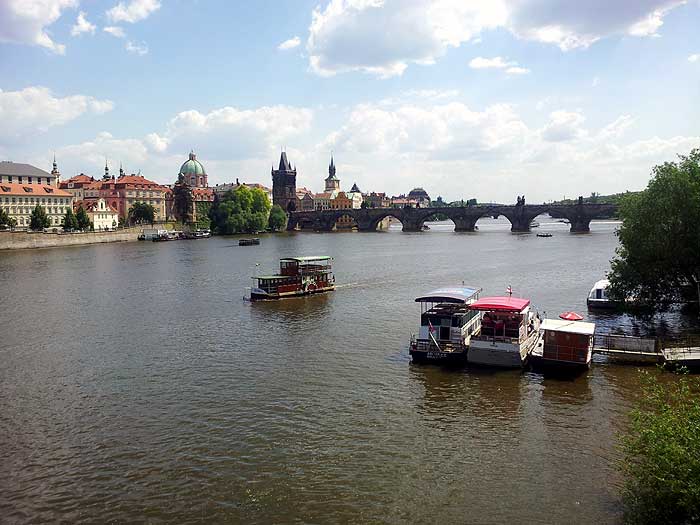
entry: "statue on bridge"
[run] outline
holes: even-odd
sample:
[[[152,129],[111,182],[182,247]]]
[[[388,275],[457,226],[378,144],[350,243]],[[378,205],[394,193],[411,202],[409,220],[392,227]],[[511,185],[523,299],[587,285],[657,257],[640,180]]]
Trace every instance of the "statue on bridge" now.
[[[516,206],[524,206],[525,204],[525,195],[521,196],[518,196],[517,198],[517,202]]]

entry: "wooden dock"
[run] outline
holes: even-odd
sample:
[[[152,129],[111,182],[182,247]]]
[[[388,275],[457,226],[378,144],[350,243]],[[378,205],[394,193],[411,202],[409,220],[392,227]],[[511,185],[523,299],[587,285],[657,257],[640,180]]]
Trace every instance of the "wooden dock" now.
[[[671,347],[662,349],[663,358],[666,363],[672,366],[684,366],[690,368],[700,368],[700,347],[682,347]]]
[[[614,361],[641,364],[665,364],[676,367],[683,366],[690,368],[700,368],[700,341],[662,340],[657,338],[632,336],[613,334],[595,334],[593,353],[605,355]]]

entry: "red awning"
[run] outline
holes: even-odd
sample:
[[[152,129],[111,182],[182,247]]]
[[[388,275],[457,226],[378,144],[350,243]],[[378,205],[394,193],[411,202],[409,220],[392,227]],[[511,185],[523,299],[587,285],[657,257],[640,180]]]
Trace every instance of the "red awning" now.
[[[578,321],[583,320],[583,316],[577,313],[572,311],[568,311],[563,313],[559,315],[560,318],[564,320],[574,321]]]
[[[471,310],[489,311],[522,312],[530,303],[529,299],[504,296],[505,297],[485,297],[480,299],[469,305]]]

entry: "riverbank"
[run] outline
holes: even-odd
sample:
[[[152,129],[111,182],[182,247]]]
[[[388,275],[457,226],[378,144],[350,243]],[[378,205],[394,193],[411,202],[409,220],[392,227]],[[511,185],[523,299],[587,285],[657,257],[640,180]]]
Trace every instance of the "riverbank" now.
[[[94,232],[61,234],[34,232],[10,232],[8,231],[0,232],[0,251],[5,250],[40,248],[61,247],[80,245],[116,242],[121,242],[136,241],[141,229],[140,227],[124,229],[112,232]]]

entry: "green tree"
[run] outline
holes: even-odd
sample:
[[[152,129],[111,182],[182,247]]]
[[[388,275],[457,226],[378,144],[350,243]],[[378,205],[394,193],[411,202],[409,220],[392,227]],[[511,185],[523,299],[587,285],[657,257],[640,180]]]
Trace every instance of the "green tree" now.
[[[666,309],[672,303],[685,299],[700,300],[700,286],[697,282],[700,277],[700,151],[696,149],[687,156],[679,156],[678,162],[667,162],[653,168],[653,176],[645,190],[635,194],[629,194],[621,199],[619,213],[623,222],[618,232],[620,245],[612,262],[610,276],[610,295],[621,302],[631,297],[638,305],[646,307],[653,311]]]
[[[193,213],[194,209],[193,204],[193,198],[192,191],[189,185],[184,182],[184,177],[181,176],[181,180],[176,183],[173,188],[173,203],[175,215],[177,219],[184,223],[192,222]]]
[[[12,217],[11,216],[8,220],[7,225],[11,228],[9,229],[13,229],[17,226],[17,222],[16,218]]]
[[[77,229],[84,231],[91,229],[91,222],[87,213],[85,209],[81,205],[76,212]]]
[[[242,185],[227,192],[221,197],[216,196],[209,212],[212,229],[215,233],[223,234],[246,233],[264,230],[268,223],[268,219],[271,206],[266,194],[259,188],[251,189]]]
[[[71,208],[68,208],[63,220],[62,226],[65,231],[72,231],[80,228],[76,216],[73,212]]]
[[[10,219],[8,215],[5,211],[4,209],[0,208],[0,228],[3,228],[9,224],[9,219]]]
[[[270,211],[268,224],[270,229],[274,231],[279,231],[283,229],[286,225],[287,219],[286,215],[283,209],[278,205],[276,204],[272,206]]]
[[[626,521],[632,523],[700,523],[700,386],[698,379],[683,375],[679,377],[664,377],[664,383],[659,382],[659,377],[642,371],[642,394],[636,408],[632,411],[629,431],[622,439],[622,467],[625,477],[622,494]]]
[[[151,204],[140,202],[135,202],[129,210],[128,213],[130,221],[136,224],[149,223],[153,224],[155,220],[155,209]]]
[[[35,231],[39,231],[49,227],[51,224],[50,219],[46,213],[45,209],[41,206],[37,204],[32,212],[30,222],[30,229]]]

